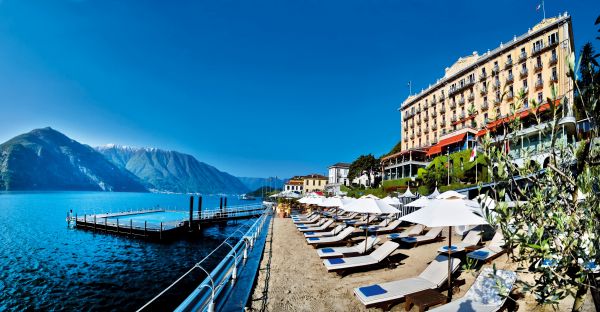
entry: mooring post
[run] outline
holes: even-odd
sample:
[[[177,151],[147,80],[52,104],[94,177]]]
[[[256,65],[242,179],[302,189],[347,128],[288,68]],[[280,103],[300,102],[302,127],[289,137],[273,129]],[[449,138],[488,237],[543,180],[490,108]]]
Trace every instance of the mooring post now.
[[[163,222],[161,222],[160,225],[159,235],[159,239],[162,240],[162,234],[163,226]]]
[[[132,235],[132,219],[130,219],[130,235]]]
[[[220,207],[219,205],[221,212],[223,209],[223,197],[220,197]]]
[[[116,221],[116,225],[117,233],[119,233],[119,220],[117,217]]]
[[[145,219],[144,224],[144,237],[147,237],[147,222]]]
[[[199,218],[198,225],[198,230],[200,230],[201,224],[200,220],[201,222],[202,205],[203,200],[202,196],[199,196],[198,199],[198,220]]]
[[[94,215],[94,231],[96,231],[96,215]]]
[[[224,200],[224,208],[227,209],[227,197],[225,197]]]
[[[109,231],[108,230],[107,225],[107,219],[109,218],[105,217],[105,223],[104,221],[105,228],[105,232]]]
[[[191,232],[192,230],[193,212],[194,200],[194,196],[190,196],[189,211],[189,227],[188,231]]]

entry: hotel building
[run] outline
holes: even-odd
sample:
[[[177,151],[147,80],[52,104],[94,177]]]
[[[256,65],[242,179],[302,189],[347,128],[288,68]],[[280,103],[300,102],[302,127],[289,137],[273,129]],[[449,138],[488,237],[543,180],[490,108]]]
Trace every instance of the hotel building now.
[[[418,168],[425,167],[433,157],[470,148],[479,136],[489,132],[497,142],[506,130],[501,125],[518,115],[523,120],[522,129],[509,135],[517,138],[516,143],[506,149],[518,157],[537,153],[537,158],[543,158],[543,147],[549,142],[541,135],[538,126],[530,120],[532,100],[540,104],[539,112],[549,109],[547,98],[552,98],[552,87],[556,90],[557,100],[563,100],[570,108],[573,101],[573,86],[568,74],[568,58],[574,48],[570,15],[564,14],[557,17],[545,19],[522,35],[502,44],[498,47],[481,55],[476,52],[464,57],[445,70],[444,76],[435,83],[419,93],[408,97],[401,105],[401,152],[382,158],[384,179],[397,179],[416,176]],[[575,132],[575,119],[570,113],[571,109],[564,109],[565,114],[561,122],[566,137]],[[525,99],[524,103],[516,99],[522,94]]]
[[[339,194],[341,185],[348,186],[349,184],[348,175],[350,164],[348,163],[337,163],[328,167],[328,182],[326,186],[327,192],[335,194]]]

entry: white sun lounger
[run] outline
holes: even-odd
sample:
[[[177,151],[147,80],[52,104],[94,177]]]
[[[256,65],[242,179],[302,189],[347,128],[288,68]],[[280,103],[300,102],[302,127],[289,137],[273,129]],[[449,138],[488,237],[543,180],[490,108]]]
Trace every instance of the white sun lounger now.
[[[354,294],[361,303],[367,307],[377,306],[386,307],[383,309],[388,309],[394,304],[399,302],[407,295],[427,289],[437,289],[447,282],[448,272],[448,257],[443,255],[438,255],[421,274],[416,277],[403,279],[385,283],[377,284],[354,288]],[[459,267],[460,259],[455,258],[451,258],[452,271],[454,271]]]
[[[296,224],[297,228],[299,229],[311,227],[316,227],[320,226],[326,222],[328,220],[325,218],[321,218],[317,221],[319,222],[314,223],[300,224]]]
[[[398,248],[399,244],[391,241],[387,241],[368,255],[344,258],[332,258],[323,260],[323,263],[328,271],[329,272],[342,272],[346,270],[366,267],[380,263],[384,260],[393,252]]]
[[[318,222],[320,218],[320,216],[316,215],[306,220],[295,220],[294,223],[297,224],[309,224]]]
[[[361,254],[365,253],[365,244],[367,244],[366,251],[370,251],[380,240],[377,236],[370,236],[365,240],[358,244],[348,247],[331,247],[321,248],[317,249],[317,253],[320,258],[324,258],[343,257],[347,255]]]
[[[358,214],[359,213],[353,212],[349,214],[344,216],[337,216],[337,219],[341,221],[354,219]]]
[[[354,231],[354,227],[345,227],[341,232],[334,236],[326,237],[314,237],[306,238],[308,244],[315,247],[321,245],[332,245],[339,244],[345,241]]]
[[[443,227],[434,227],[430,229],[429,228],[428,232],[423,235],[418,236],[408,237],[402,238],[402,241],[406,243],[414,244],[414,246],[416,246],[420,244],[429,243],[438,240],[442,232]]]
[[[394,233],[387,235],[388,240],[389,239],[400,239],[406,237],[418,235],[425,229],[425,226],[424,226],[420,224],[416,224],[400,233]]]
[[[378,226],[380,226],[376,231],[376,233],[380,234],[390,232],[395,230],[402,222],[401,220],[394,220],[385,225],[384,221]]]
[[[506,299],[513,287],[517,277],[515,272],[503,270],[496,270],[495,275],[492,268],[484,268],[481,272],[471,287],[463,297],[444,305],[428,311],[435,312],[457,312],[461,311],[484,312],[494,312],[500,310],[505,303]]]
[[[472,230],[467,233],[467,234],[463,239],[462,241],[455,244],[452,244],[452,250],[463,251],[465,248],[475,246],[481,241],[481,235],[482,235],[481,231],[476,230]],[[438,252],[447,252],[448,250],[448,246],[443,246],[438,249]]]
[[[376,217],[377,216],[368,216],[365,220],[364,218],[357,222],[352,225],[354,226],[366,225],[372,222]]]
[[[325,221],[320,225],[318,226],[307,227],[309,226],[304,226],[298,227],[298,230],[301,232],[308,232],[323,231],[325,230],[333,224],[333,220],[329,220],[321,219]]]
[[[292,215],[291,218],[294,219],[304,219],[304,220],[309,218],[317,214],[318,213],[314,211],[309,214],[304,214]]]
[[[492,239],[486,247],[476,250],[467,254],[467,257],[477,260],[482,261],[488,262],[496,258],[505,252],[505,250],[503,247],[505,244],[503,234],[498,230]]]
[[[327,232],[308,232],[304,233],[305,238],[322,237],[331,237],[336,235],[342,231],[346,226],[343,224],[341,224],[337,226],[332,230]]]

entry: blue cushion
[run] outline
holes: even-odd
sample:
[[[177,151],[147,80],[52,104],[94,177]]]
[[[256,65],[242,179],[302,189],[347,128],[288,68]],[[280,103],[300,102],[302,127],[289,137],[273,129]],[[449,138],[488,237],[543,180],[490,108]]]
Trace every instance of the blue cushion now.
[[[328,263],[333,264],[338,264],[345,263],[345,262],[343,258],[332,258],[327,260],[330,262]]]
[[[452,249],[450,250],[455,250],[458,248],[455,246],[451,245],[450,247],[448,246],[444,246],[441,248],[445,250]]]
[[[365,295],[367,297],[379,295],[386,293],[387,293],[387,291],[379,286],[380,285],[370,285],[372,286],[359,287],[359,291]]]
[[[471,252],[468,256],[475,259],[482,260],[486,259],[489,254],[490,253],[486,251],[476,250],[478,251]]]
[[[308,240],[313,241],[319,240],[319,238],[317,237],[310,237],[312,238],[308,238]]]
[[[334,249],[330,248],[324,248],[320,250],[324,253],[330,253],[334,252]]]
[[[393,239],[396,238],[400,238],[401,236],[401,235],[397,233],[392,233],[394,234],[389,234],[388,237]]]
[[[309,227],[304,226],[300,226],[297,228],[302,229],[306,229]]]
[[[315,233],[316,232],[305,232],[306,235],[311,235]]]
[[[414,242],[418,240],[414,237],[406,237],[401,239],[404,241],[409,242]]]

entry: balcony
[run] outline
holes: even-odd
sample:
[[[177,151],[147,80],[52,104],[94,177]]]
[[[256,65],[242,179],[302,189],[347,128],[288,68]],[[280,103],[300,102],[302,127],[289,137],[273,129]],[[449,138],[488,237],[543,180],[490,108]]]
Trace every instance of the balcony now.
[[[508,59],[505,64],[505,68],[507,68],[507,69],[513,66],[513,62],[512,59]]]
[[[418,107],[416,110],[416,112],[417,114],[421,112],[421,107]]]
[[[474,94],[472,93],[470,93],[467,98],[467,99],[469,102],[474,101]]]
[[[422,131],[419,129],[418,133],[417,131],[417,136],[419,136],[419,138],[422,134]]]
[[[459,117],[461,120],[466,118],[465,112],[462,112],[459,116]]]
[[[532,49],[532,53],[531,51],[532,56],[542,53],[547,47],[542,43],[542,44],[534,46]]]
[[[554,53],[554,56],[553,54],[549,60],[549,66],[551,66],[556,65],[558,60],[556,55]]]
[[[424,130],[424,133],[427,134],[429,133],[429,128],[426,127]]]
[[[510,84],[514,82],[514,78],[513,74],[509,74],[506,78],[505,82],[507,83],[505,84]]]
[[[421,123],[421,119],[417,119],[416,122],[417,125],[420,125]]]
[[[490,107],[489,106],[487,101],[483,101],[482,105],[481,106],[481,110],[486,110]]]
[[[485,73],[480,73],[479,78],[480,81],[484,81],[487,77],[487,74]]]
[[[440,123],[440,127],[445,127],[446,126],[446,122],[444,118]]]
[[[443,93],[442,95],[439,99],[439,101],[438,99],[439,103],[443,103],[444,102],[444,98]]]
[[[513,99],[514,97],[514,92],[512,91],[508,91],[506,95],[506,99],[509,101]]]
[[[536,91],[537,90],[542,89],[543,87],[543,81],[542,79],[538,79],[535,84]]]
[[[437,115],[436,109],[435,111],[434,109],[431,113],[431,118],[434,119]]]
[[[429,117],[426,113],[423,118],[423,121],[427,122],[429,119]]]
[[[494,90],[498,90],[499,89],[501,85],[499,80],[495,80],[493,84],[492,85],[494,89]]]
[[[453,123],[457,121],[457,117],[455,115],[451,117],[450,121]]]
[[[492,73],[493,75],[497,75],[499,72],[499,67],[496,63],[492,69]]]
[[[414,139],[415,136],[413,132],[410,136],[410,139]]]
[[[494,100],[494,105],[496,106],[500,105],[502,101],[500,97],[496,97]]]
[[[435,131],[437,130],[437,124],[434,123],[431,127],[432,130]]]
[[[480,87],[480,91],[479,89],[481,95],[483,95],[487,94],[488,90],[486,86],[484,86]]]
[[[535,73],[536,72],[541,71],[543,66],[541,62],[537,62],[534,66]]]
[[[469,79],[462,85],[457,86],[459,87],[450,88],[449,93],[449,95],[451,95],[459,92],[473,86],[475,84],[475,80],[473,79]]]
[[[550,77],[550,82],[554,83],[558,82],[558,78],[556,74],[552,74]]]
[[[441,106],[440,111],[441,114],[444,114],[446,111],[445,106]]]
[[[525,68],[522,68],[520,71],[520,78],[525,78],[528,74],[528,70],[525,66]]]
[[[519,58],[519,62],[525,61],[527,58],[527,53],[523,51],[523,52],[520,53]]]
[[[465,100],[464,97],[461,97],[458,101],[458,105],[462,106],[463,105],[465,104]]]
[[[450,109],[452,110],[456,108],[456,102],[454,101],[452,101],[449,106]]]
[[[404,141],[407,142],[408,142],[408,136],[406,137],[404,137]]]

